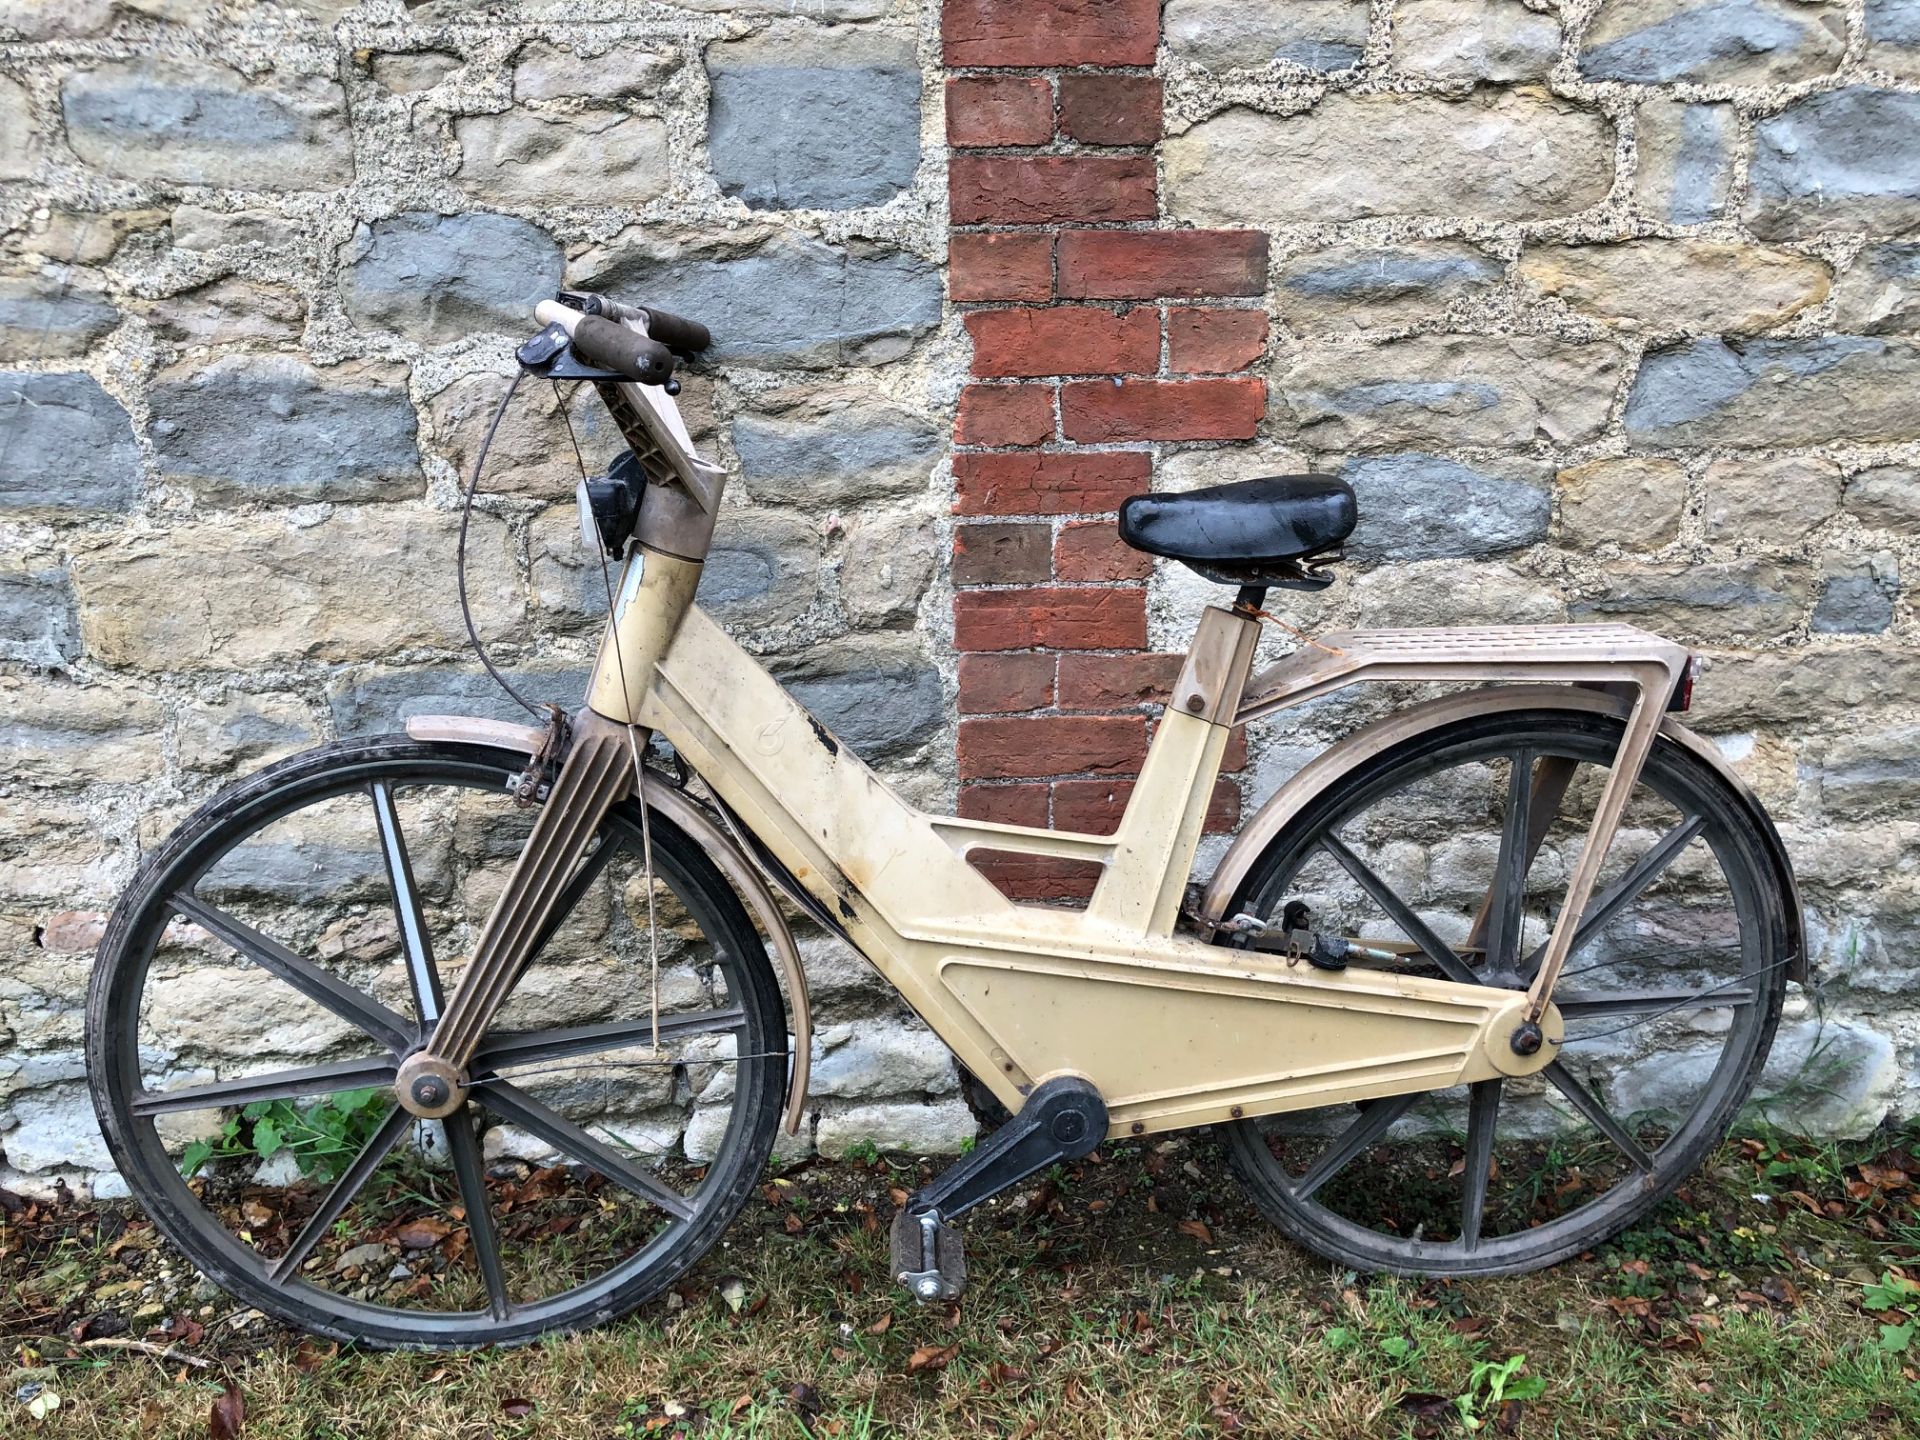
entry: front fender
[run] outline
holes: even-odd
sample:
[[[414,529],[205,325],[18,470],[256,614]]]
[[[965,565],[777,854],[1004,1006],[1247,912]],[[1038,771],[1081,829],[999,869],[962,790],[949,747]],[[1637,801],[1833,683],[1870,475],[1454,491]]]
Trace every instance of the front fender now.
[[[773,894],[760,872],[708,812],[681,791],[666,785],[648,786],[649,800],[654,809],[703,847],[740,894],[765,930],[787,983],[793,1037],[793,1061],[785,1123],[788,1133],[797,1135],[809,1088],[812,1035],[809,990],[797,947]],[[406,732],[414,740],[476,745],[515,750],[531,756],[540,750],[546,735],[545,729],[476,717],[433,715],[407,720]]]
[[[1626,700],[1597,690],[1551,686],[1496,686],[1439,697],[1395,714],[1335,744],[1297,772],[1245,822],[1217,868],[1202,897],[1198,913],[1204,921],[1221,921],[1256,861],[1315,796],[1365,762],[1420,732],[1486,714],[1527,709],[1559,709],[1626,718],[1630,707]],[[1777,830],[1761,803],[1716,747],[1668,715],[1660,732],[1713,769],[1748,811],[1764,840],[1783,905],[1789,978],[1806,985],[1808,979],[1803,908],[1791,863]]]

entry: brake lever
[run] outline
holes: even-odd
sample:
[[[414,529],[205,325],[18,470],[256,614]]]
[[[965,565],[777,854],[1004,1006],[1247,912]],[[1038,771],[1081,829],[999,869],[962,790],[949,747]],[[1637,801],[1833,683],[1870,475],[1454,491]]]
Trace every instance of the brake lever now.
[[[622,373],[591,365],[579,359],[572,349],[571,338],[563,325],[554,322],[519,346],[515,351],[516,360],[527,373],[543,379],[627,382],[630,378]],[[678,379],[670,379],[664,387],[669,394],[679,394]]]
[[[616,372],[586,364],[574,354],[570,335],[563,325],[555,321],[517,348],[515,356],[522,369],[540,378],[559,380],[567,379],[624,381],[627,377]]]

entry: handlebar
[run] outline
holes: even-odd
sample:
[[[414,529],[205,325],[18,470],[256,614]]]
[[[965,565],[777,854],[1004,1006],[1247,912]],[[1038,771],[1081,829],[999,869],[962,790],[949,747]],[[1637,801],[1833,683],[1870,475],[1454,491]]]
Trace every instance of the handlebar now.
[[[656,308],[631,305],[613,298],[582,291],[562,291],[556,298],[563,304],[589,315],[601,316],[616,320],[635,320],[645,325],[650,336],[675,351],[690,358],[712,345],[711,333],[703,324]]]
[[[657,309],[649,308],[644,311],[650,335],[671,349],[691,356],[709,348],[712,343],[711,333],[704,324]]]
[[[630,379],[642,384],[663,385],[672,377],[675,357],[665,344],[599,315],[586,314],[575,324],[572,337],[572,349],[582,359],[591,364],[626,375]]]

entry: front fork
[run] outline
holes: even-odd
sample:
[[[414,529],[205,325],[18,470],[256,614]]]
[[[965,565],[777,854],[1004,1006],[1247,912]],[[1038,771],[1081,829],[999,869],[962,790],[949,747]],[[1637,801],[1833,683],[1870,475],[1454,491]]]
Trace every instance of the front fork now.
[[[630,793],[636,780],[632,747],[643,742],[626,727],[586,710],[574,721],[572,743],[505,887],[483,929],[459,986],[448,1000],[426,1044],[403,1061],[394,1082],[399,1104],[420,1118],[442,1118],[459,1110],[468,1097],[470,1063],[498,1010],[547,936],[566,917],[563,905],[582,860],[613,805]]]
[[[442,1118],[460,1109],[474,1080],[468,1069],[497,1012],[548,935],[563,919],[583,860],[612,807],[643,782],[639,759],[648,735],[634,724],[658,663],[692,602],[702,564],[637,546],[624,574],[603,641],[586,709],[573,719],[571,744],[504,889],[483,928],[465,972],[424,1045],[402,1061],[394,1083],[399,1104],[421,1118]]]

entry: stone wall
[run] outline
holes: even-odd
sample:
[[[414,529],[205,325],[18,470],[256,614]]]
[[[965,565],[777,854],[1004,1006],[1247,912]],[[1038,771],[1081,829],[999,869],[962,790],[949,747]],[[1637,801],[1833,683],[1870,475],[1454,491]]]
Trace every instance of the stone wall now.
[[[535,301],[562,279],[642,297],[711,322],[722,349],[681,398],[699,441],[739,471],[702,597],[852,745],[918,802],[1094,830],[1117,817],[1176,651],[1212,587],[1116,548],[1110,515],[1123,495],[1308,465],[1344,473],[1361,493],[1363,525],[1339,586],[1291,612],[1302,625],[1626,617],[1700,645],[1713,657],[1694,715],[1779,815],[1806,887],[1821,987],[1792,999],[1775,1079],[1820,1056],[1823,1126],[1853,1127],[1900,1103],[1920,1057],[1913,957],[1920,648],[1902,581],[1920,514],[1920,7],[1907,0],[1166,0],[259,0],[3,0],[0,9],[0,679],[7,758],[0,857],[0,1185],[82,1182],[104,1163],[79,1082],[80,995],[102,915],[157,837],[231,777],[328,736],[382,731],[423,710],[511,713],[468,656],[451,578],[459,492]],[[552,395],[528,389],[500,435],[471,540],[476,616],[516,681],[543,698],[577,698],[605,600],[572,535],[573,454]],[[824,1046],[811,1143],[953,1148],[973,1128],[936,1046],[899,1016],[863,963],[810,939]],[[1330,706],[1244,746],[1212,816],[1220,830],[1361,710]],[[1076,894],[1086,877],[1031,864],[999,872],[1019,894]],[[594,464],[613,439],[585,404],[571,417]]]
[[[700,443],[738,468],[702,599],[892,782],[930,805],[949,800],[952,745],[942,566],[947,486],[942,438],[962,341],[944,322],[945,207],[935,20],[917,3],[585,0],[525,4],[9,0],[0,10],[0,615],[6,793],[0,819],[0,1184],[29,1187],[105,1164],[80,1082],[80,1000],[102,917],[148,847],[228,779],[321,739],[393,729],[415,712],[515,713],[469,655],[453,583],[459,495],[537,302],[565,278],[706,319],[721,340],[718,364],[687,382],[680,402]],[[536,698],[578,704],[606,602],[576,536],[573,454],[552,392],[527,386],[496,442],[469,544],[476,620],[517,684]],[[906,1024],[865,963],[812,940],[821,1022],[818,1141],[952,1149],[974,1128],[937,1041]],[[610,458],[611,429],[585,394],[572,414],[592,464]]]

